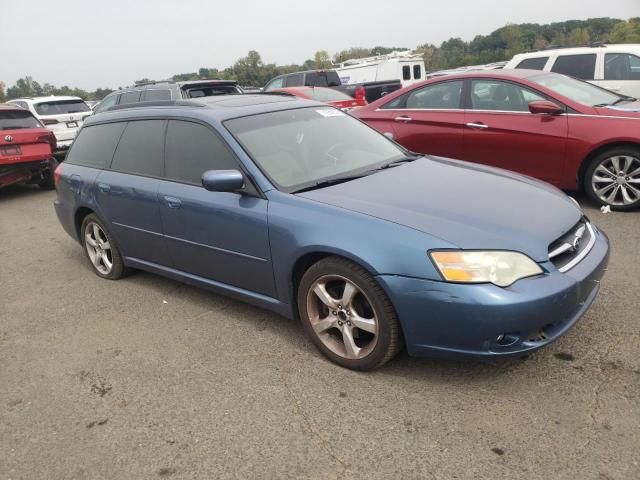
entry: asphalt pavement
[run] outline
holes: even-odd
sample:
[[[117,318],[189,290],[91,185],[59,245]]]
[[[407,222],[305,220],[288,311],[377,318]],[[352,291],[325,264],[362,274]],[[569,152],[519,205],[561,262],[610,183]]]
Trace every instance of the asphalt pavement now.
[[[0,191],[0,479],[283,479],[287,478],[336,479],[640,479],[640,212],[604,214],[580,198],[588,215],[612,239],[612,258],[597,300],[585,317],[565,336],[546,349],[522,359],[485,363],[410,358],[404,353],[379,370],[363,375],[330,364],[316,351],[298,323],[230,299],[151,274],[139,273],[120,281],[104,281],[92,273],[80,247],[61,229],[53,210],[54,193],[20,185]]]

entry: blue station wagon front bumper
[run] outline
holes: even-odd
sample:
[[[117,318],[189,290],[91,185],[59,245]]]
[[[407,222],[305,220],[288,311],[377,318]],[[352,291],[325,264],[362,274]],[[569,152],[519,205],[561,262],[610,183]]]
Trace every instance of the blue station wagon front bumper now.
[[[539,277],[522,279],[506,289],[489,284],[467,285],[387,275],[377,277],[392,300],[402,325],[409,354],[416,356],[476,357],[497,357],[526,354],[552,342],[564,334],[584,315],[595,299],[609,259],[609,243],[605,233],[597,231],[594,247],[581,262],[565,273],[554,271]]]

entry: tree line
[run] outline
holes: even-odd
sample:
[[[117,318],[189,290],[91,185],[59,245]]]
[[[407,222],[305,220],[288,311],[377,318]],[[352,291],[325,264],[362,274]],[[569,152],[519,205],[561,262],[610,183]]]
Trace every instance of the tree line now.
[[[416,47],[414,51],[423,55],[427,72],[472,65],[508,60],[518,53],[546,48],[585,45],[597,42],[626,43],[640,43],[640,17],[625,20],[610,18],[596,18],[585,20],[572,20],[548,24],[510,24],[496,30],[488,35],[479,35],[469,42],[458,38],[450,38],[438,46],[428,43]],[[317,51],[313,57],[300,64],[278,65],[274,63],[265,63],[257,51],[251,49],[246,56],[239,59],[231,66],[223,69],[201,67],[198,71],[173,75],[169,80],[178,81],[209,79],[222,79],[237,80],[242,86],[263,86],[272,78],[279,75],[304,70],[331,68],[336,64],[351,58],[361,58],[389,53],[395,50],[403,50],[407,48],[378,46],[373,48],[353,47],[336,53],[332,56],[325,50]],[[41,84],[26,75],[9,88],[0,80],[0,102],[13,98],[49,95],[75,95],[87,100],[99,100],[115,90],[108,88],[99,88],[93,91],[65,86],[56,87],[48,83]],[[153,81],[147,78],[134,81],[134,85]]]

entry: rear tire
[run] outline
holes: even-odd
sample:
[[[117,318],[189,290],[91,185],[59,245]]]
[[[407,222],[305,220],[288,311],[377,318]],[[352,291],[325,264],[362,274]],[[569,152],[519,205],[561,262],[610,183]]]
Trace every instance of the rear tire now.
[[[312,265],[305,273],[300,281],[297,297],[298,308],[301,320],[307,333],[320,352],[333,362],[349,369],[365,371],[380,367],[396,355],[403,346],[403,341],[400,324],[392,304],[384,291],[373,277],[360,266],[348,260],[338,257],[328,257]]]
[[[124,264],[120,251],[112,236],[102,221],[94,214],[89,214],[83,219],[80,231],[80,237],[82,245],[93,270],[99,277],[111,280],[116,280],[125,277],[131,272]]]
[[[49,161],[49,168],[42,172],[42,179],[38,183],[39,188],[42,190],[51,190],[55,189],[54,172],[58,165],[58,163],[56,159],[52,157]]]
[[[597,156],[590,162],[585,173],[583,186],[588,196],[596,203],[600,205],[608,205],[614,211],[631,211],[640,207],[640,148],[629,146],[610,148]]]

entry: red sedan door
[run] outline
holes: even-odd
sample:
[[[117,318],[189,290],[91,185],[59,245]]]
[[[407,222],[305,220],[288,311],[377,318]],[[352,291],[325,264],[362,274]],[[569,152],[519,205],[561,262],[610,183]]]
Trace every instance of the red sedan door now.
[[[421,88],[414,89],[384,105],[376,111],[366,115],[363,119],[380,131],[386,132],[390,126],[396,141],[411,151],[454,158],[461,158],[464,120],[464,111],[462,107],[462,80],[452,80],[427,85]]]
[[[470,108],[466,109],[462,159],[503,168],[560,185],[564,171],[568,131],[568,115],[531,114],[527,105],[532,101],[547,100],[542,95],[522,85],[506,81],[490,79],[472,79],[469,91],[470,98],[468,104]]]

